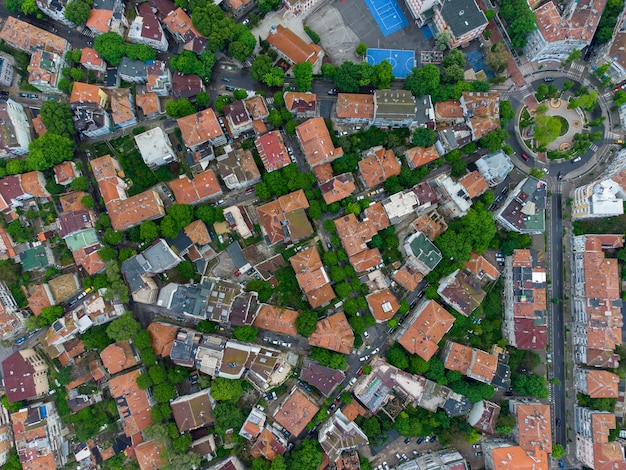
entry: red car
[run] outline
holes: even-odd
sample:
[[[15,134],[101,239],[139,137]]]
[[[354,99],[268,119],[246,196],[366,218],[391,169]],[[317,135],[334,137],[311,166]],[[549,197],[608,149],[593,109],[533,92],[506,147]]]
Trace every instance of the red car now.
[[[363,371],[363,370],[362,366],[358,371],[357,373],[358,375],[362,375]]]
[[[529,161],[530,159],[530,158],[527,154],[523,153],[522,152],[522,156],[525,161]]]

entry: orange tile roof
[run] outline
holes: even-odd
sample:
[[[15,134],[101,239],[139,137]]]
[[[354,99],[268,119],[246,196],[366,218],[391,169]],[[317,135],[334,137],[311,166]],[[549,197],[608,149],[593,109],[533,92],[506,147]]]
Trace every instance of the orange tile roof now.
[[[141,374],[140,370],[136,369],[113,378],[109,381],[109,385],[112,396],[115,400],[119,411],[124,420],[124,431],[127,436],[132,438],[152,424],[151,404],[148,398],[146,391],[139,389],[136,383],[136,379]]]
[[[594,443],[598,444],[608,443],[610,431],[611,430],[616,428],[616,416],[612,413],[604,413],[598,412],[591,415],[591,422],[593,437],[592,439]]]
[[[286,449],[274,435],[269,428],[265,428],[260,434],[251,448],[250,453],[253,458],[264,457],[271,461],[278,455],[282,455],[285,453]]]
[[[80,102],[85,103],[94,103],[100,105],[101,103],[102,97],[100,93],[101,91],[100,87],[90,84],[79,82],[74,82],[70,99],[70,103],[76,103]]]
[[[150,324],[147,329],[151,336],[152,340],[152,347],[156,354],[163,357],[169,357],[173,346],[174,340],[176,339],[178,328],[176,327],[161,323],[156,322]]]
[[[464,375],[466,375],[470,368],[472,359],[472,348],[451,341],[449,351],[445,360],[445,368],[460,372]]]
[[[282,406],[277,411],[274,417],[277,422],[281,425],[290,433],[295,436],[299,436],[306,426],[315,416],[320,408],[314,403],[302,392],[298,389],[295,389]]]
[[[303,40],[290,29],[278,24],[274,30],[270,30],[270,33],[267,39],[271,46],[278,50],[294,64],[309,62],[313,64],[317,61],[321,52],[321,48],[316,44],[308,43]]]
[[[317,100],[316,94],[308,92],[294,92],[290,91],[284,93],[284,98],[286,109],[293,112],[302,102],[309,104],[315,104]]]
[[[253,120],[265,119],[269,114],[265,101],[263,97],[258,95],[244,100],[244,104],[248,113]]]
[[[154,440],[152,441],[144,442],[135,447],[135,458],[136,456],[140,470],[151,470],[158,469],[164,466],[169,462],[167,458],[164,445],[158,441]]]
[[[51,86],[55,86],[57,82],[58,76],[56,72],[58,70],[55,66],[56,62],[61,60],[58,55],[54,55],[46,52],[41,49],[37,49],[32,55],[30,63],[28,67],[28,80],[30,84],[35,86],[43,83]]]
[[[0,38],[15,48],[29,52],[39,48],[50,50],[58,54],[64,54],[70,44],[65,39],[12,16],[8,16],[0,33]]]
[[[434,211],[432,212],[423,214],[411,223],[411,224],[415,230],[424,233],[431,241],[447,230],[448,226],[442,216],[438,212]]]
[[[132,348],[129,341],[121,341],[108,346],[100,353],[100,357],[104,366],[105,366],[110,374],[116,374],[137,364],[138,362],[134,355]]]
[[[328,181],[333,178],[334,174],[333,173],[333,169],[331,163],[325,163],[318,165],[313,168],[313,172],[318,183],[323,183]]]
[[[436,160],[440,157],[434,146],[423,148],[425,147],[415,147],[405,150],[405,156],[407,161],[412,168],[417,168]]]
[[[91,29],[102,33],[106,33],[110,31],[110,25],[112,21],[113,17],[113,10],[92,9],[89,17],[86,23],[86,26]]]
[[[125,230],[133,227],[141,223],[142,221],[156,219],[165,215],[163,203],[156,191],[152,190],[148,190],[126,199],[113,201],[106,204],[112,226],[116,230]]]
[[[20,182],[23,192],[30,194],[34,197],[47,197],[51,194],[46,190],[45,185],[46,181],[44,176],[42,172],[36,171],[31,171],[20,175]]]
[[[31,294],[28,298],[28,305],[30,309],[34,315],[39,316],[44,308],[52,305],[51,300],[47,292],[46,286],[43,284],[38,284],[35,288]]]
[[[68,183],[72,180],[77,177],[74,163],[70,161],[66,161],[61,163],[54,166],[54,171],[56,179],[58,184]]]
[[[188,40],[192,39],[190,36],[202,37],[199,31],[193,26],[192,21],[188,14],[181,8],[179,8],[169,13],[163,20],[165,25],[174,35],[178,34],[182,37]]]
[[[499,113],[500,93],[492,92],[463,92],[461,102],[468,111],[472,111],[469,121],[474,139],[480,138],[493,130],[500,128],[500,117]]]
[[[341,312],[318,321],[315,332],[309,338],[309,344],[345,354],[349,354],[354,344],[354,334],[352,329],[348,322],[344,312]]]
[[[222,192],[218,181],[213,170],[210,169],[203,172],[196,174],[192,181],[185,175],[169,183],[171,189],[178,204],[186,204],[190,205],[199,203],[209,198],[219,196]]]
[[[487,383],[491,383],[497,369],[498,361],[497,356],[478,349],[473,349],[472,364],[468,372],[468,375],[478,380],[483,379],[481,380]]]
[[[118,161],[109,155],[104,155],[104,156],[96,158],[90,161],[92,171],[97,182],[100,182],[108,178],[119,176],[123,178],[123,171]]]
[[[0,227],[0,246],[4,246],[4,249],[6,249],[6,253],[9,258],[12,258],[16,256],[16,253],[14,249],[14,244],[12,239],[4,227]]]
[[[299,286],[306,294],[313,308],[323,305],[335,297],[334,292],[330,286],[330,281],[321,261],[321,259],[316,247],[311,247],[297,253],[290,258],[290,262],[296,274]]]
[[[279,197],[278,199],[257,208],[259,223],[269,244],[274,244],[279,242],[285,240],[284,228],[290,212],[294,212],[300,210],[308,209],[309,205],[303,190],[299,190],[287,195]]]
[[[618,388],[620,380],[619,376],[611,372],[602,370],[588,370],[586,374],[587,388],[587,394],[592,398],[618,398],[619,394]]]
[[[354,421],[358,415],[365,416],[367,410],[359,404],[356,400],[352,400],[352,402],[341,409],[343,415],[350,421]]]
[[[337,233],[348,256],[351,256],[367,249],[367,244],[377,232],[368,224],[359,222],[354,214],[351,213],[343,217],[334,220],[337,229]]]
[[[305,154],[306,159],[311,167],[324,163],[330,162],[342,156],[343,152],[343,148],[335,148],[324,120],[325,119],[321,118],[311,118],[296,127],[296,133]]]
[[[486,181],[478,171],[474,171],[462,177],[459,182],[467,191],[469,195],[472,199],[477,197],[481,195],[488,190],[488,185]]]
[[[205,245],[209,243],[211,239],[207,228],[205,223],[201,220],[197,220],[184,227],[185,233],[189,238],[192,242],[198,245]]]
[[[386,212],[381,202],[376,202],[367,207],[363,212],[364,220],[367,219],[367,225],[373,227],[375,231],[380,231],[388,228],[391,224]]]
[[[434,104],[436,117],[442,120],[446,120],[463,119],[463,111],[459,101],[451,100],[446,101],[438,102]]]
[[[89,363],[89,368],[93,379],[97,382],[98,382],[106,377],[105,372],[102,365],[98,360],[94,360]]]
[[[326,204],[331,204],[339,201],[347,197],[357,190],[354,180],[354,177],[349,173],[344,173],[346,174],[339,175],[326,182],[319,185],[323,197]]]
[[[256,314],[256,317],[253,323],[255,327],[280,333],[295,336],[297,333],[295,322],[300,312],[297,311],[266,304],[261,304]]]
[[[280,131],[276,130],[258,137],[255,141],[255,145],[264,166],[267,171],[272,171],[277,170],[291,163],[289,156]]]
[[[148,92],[150,93],[137,94],[135,98],[137,107],[141,108],[145,116],[161,112],[161,111],[157,94],[154,92]]]
[[[454,324],[455,317],[433,300],[428,300],[418,308],[419,312],[412,324],[407,328],[405,332],[399,340],[399,343],[410,353],[419,355],[424,361],[429,361],[438,349],[438,344]]]
[[[366,299],[370,309],[375,319],[379,322],[387,321],[395,315],[400,306],[395,296],[390,289],[384,289],[377,292],[367,295]]]
[[[100,257],[97,250],[102,245],[98,244],[91,247],[78,249],[73,251],[72,254],[77,266],[81,267],[90,275],[94,275],[104,268],[106,264]]]
[[[94,48],[82,48],[80,63],[84,65],[87,64],[92,66],[98,68],[102,67],[104,65],[104,61]]]
[[[619,442],[612,442],[604,444],[593,444],[594,466],[594,470],[622,470],[626,469],[626,462],[624,459],[624,454],[622,446]]]
[[[32,124],[35,131],[39,137],[43,135],[47,132],[47,130],[41,119],[41,115],[38,115],[32,119]]]
[[[371,149],[363,153],[370,156],[359,161],[359,170],[362,178],[365,183],[366,187],[372,187],[384,183],[390,176],[399,175],[401,170],[400,164],[394,154],[393,150],[381,147],[377,149]]]
[[[536,447],[551,453],[552,447],[551,414],[549,405],[530,403],[532,404],[517,404],[517,419],[518,441],[519,445],[527,452],[533,452]]]
[[[481,280],[483,276],[486,276],[492,280],[496,280],[500,274],[497,268],[490,263],[482,256],[472,251],[471,255],[471,259],[465,263],[465,268]]]
[[[595,1],[587,0],[576,3],[575,9],[570,18],[562,18],[556,5],[551,1],[536,9],[534,13],[537,21],[538,29],[545,41],[549,43],[563,41],[570,42],[585,41],[590,42],[595,32],[603,10],[606,4],[606,0]]]
[[[111,118],[115,124],[120,124],[135,119],[134,108],[131,101],[131,88],[120,88],[113,90],[109,90],[111,113]]]
[[[336,109],[337,119],[357,119],[374,120],[374,94],[361,94],[339,93],[337,99]]]
[[[417,289],[417,288],[424,277],[421,273],[409,265],[405,265],[394,273],[392,277],[398,283],[407,290],[410,291]]]
[[[519,446],[509,446],[505,447],[495,448],[491,450],[494,466],[494,470],[544,470],[544,467],[538,466],[538,462],[530,456]],[[545,470],[547,470],[547,466],[545,466]]]
[[[191,148],[217,138],[224,137],[224,134],[213,109],[208,107],[206,110],[181,118],[177,120],[183,139],[186,145]]]

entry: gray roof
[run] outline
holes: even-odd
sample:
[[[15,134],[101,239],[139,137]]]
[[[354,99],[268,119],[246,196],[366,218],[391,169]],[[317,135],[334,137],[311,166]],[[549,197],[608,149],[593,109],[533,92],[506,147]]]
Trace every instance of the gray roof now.
[[[200,318],[206,318],[206,312],[207,300],[210,294],[212,287],[211,283],[204,282],[200,284],[184,285],[180,285],[173,295],[172,300],[168,308],[172,311],[178,314],[182,314],[191,315]]]
[[[126,282],[129,286],[131,293],[136,292],[145,287],[145,283],[141,276],[146,273],[139,261],[138,256],[125,260],[122,264],[121,268],[121,272]]]
[[[147,268],[147,272],[155,273],[155,274],[163,272],[174,267],[182,261],[171,249],[165,240],[160,239],[141,254],[136,256],[138,257],[142,256],[149,265]]]
[[[458,38],[467,33],[487,23],[487,20],[484,14],[478,7],[475,0],[444,0],[441,9],[441,13],[446,23],[451,30],[454,36]]]
[[[249,263],[244,256],[240,245],[237,241],[227,246],[227,251],[237,269],[239,269]]]
[[[408,119],[415,119],[417,110],[415,97],[408,91],[404,90],[376,90],[374,95],[375,109],[375,119],[382,119],[401,120]]]
[[[127,57],[123,57],[119,66],[118,67],[118,73],[126,76],[147,78],[147,68],[146,63],[138,60],[132,60]]]

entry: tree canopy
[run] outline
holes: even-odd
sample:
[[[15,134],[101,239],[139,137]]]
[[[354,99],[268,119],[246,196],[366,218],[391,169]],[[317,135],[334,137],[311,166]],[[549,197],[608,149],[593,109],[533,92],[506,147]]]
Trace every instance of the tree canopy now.
[[[501,4],[500,14],[508,25],[506,29],[511,40],[512,45],[517,48],[521,48],[525,46],[527,42],[527,35],[537,28],[535,15],[526,0],[503,0]]]
[[[211,394],[216,401],[226,401],[237,402],[241,396],[243,391],[241,381],[228,379],[221,377],[217,377],[212,381],[211,388]]]
[[[557,117],[545,115],[537,115],[535,118],[534,132],[535,130],[534,136],[540,147],[544,147],[558,138],[561,131],[561,120]]]
[[[73,23],[77,25],[84,25],[87,21],[91,13],[92,0],[75,0],[70,2],[65,6],[64,15],[66,19]]]
[[[55,165],[64,161],[73,159],[74,153],[74,143],[69,138],[50,132],[48,132],[40,137],[30,142],[29,147],[29,154],[26,161],[31,169],[41,171],[51,168]]]
[[[72,117],[73,113],[70,107],[67,103],[54,100],[47,100],[41,105],[40,114],[42,122],[45,126],[48,133],[52,133],[66,137],[70,137],[76,134],[76,132]]]
[[[107,335],[116,342],[123,341],[131,339],[140,331],[141,327],[139,323],[135,320],[130,312],[126,312],[120,316],[120,317],[109,324],[106,330]]]
[[[288,453],[286,458],[287,468],[291,468],[301,470],[315,470],[319,468],[322,463],[323,455],[320,447],[317,441],[309,439],[303,439],[292,451]]]

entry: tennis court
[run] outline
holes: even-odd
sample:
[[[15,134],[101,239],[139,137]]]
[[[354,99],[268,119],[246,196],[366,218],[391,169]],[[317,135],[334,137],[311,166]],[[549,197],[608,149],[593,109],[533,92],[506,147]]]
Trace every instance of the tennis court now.
[[[396,0],[364,0],[383,35],[386,37],[402,29],[408,25],[408,21],[399,6]]]
[[[393,75],[397,78],[406,78],[415,66],[416,68],[414,51],[405,50],[385,49],[368,48],[367,53],[367,62],[373,65],[381,64],[383,60],[387,60],[391,64]]]

